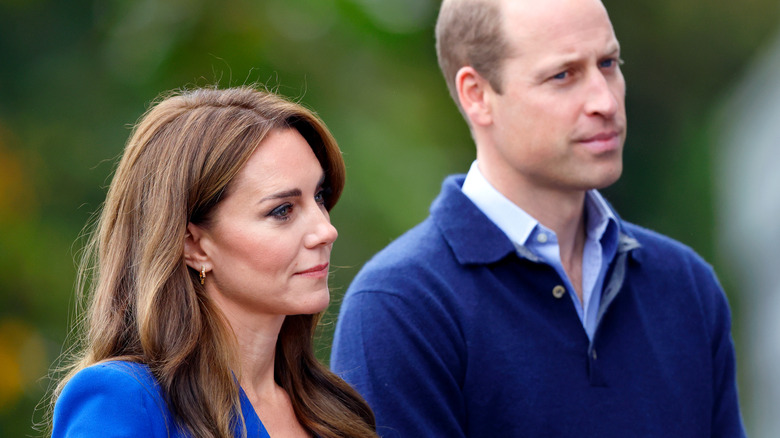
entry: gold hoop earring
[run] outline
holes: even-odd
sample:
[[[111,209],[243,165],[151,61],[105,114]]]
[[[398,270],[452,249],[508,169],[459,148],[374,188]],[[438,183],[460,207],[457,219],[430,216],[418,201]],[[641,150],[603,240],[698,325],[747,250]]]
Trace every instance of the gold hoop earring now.
[[[206,267],[202,265],[202,268],[200,273],[199,274],[200,284],[203,285],[204,285],[206,276],[205,268]]]

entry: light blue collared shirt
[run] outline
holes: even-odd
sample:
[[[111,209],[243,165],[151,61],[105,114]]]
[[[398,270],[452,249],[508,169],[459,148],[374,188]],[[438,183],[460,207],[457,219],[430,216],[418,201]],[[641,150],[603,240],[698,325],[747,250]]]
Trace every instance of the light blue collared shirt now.
[[[602,290],[607,269],[617,250],[619,235],[616,216],[601,195],[595,190],[586,191],[585,205],[586,225],[586,238],[583,255],[582,276],[582,303],[578,298],[572,285],[562,265],[557,237],[553,231],[545,227],[493,187],[484,177],[474,160],[462,187],[463,193],[494,223],[506,234],[515,245],[523,247],[553,267],[563,280],[588,337],[592,340],[596,330]]]

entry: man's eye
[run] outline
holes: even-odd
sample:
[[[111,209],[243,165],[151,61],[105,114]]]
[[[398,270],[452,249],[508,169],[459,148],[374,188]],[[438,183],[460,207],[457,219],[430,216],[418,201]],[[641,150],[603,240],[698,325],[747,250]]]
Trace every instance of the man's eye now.
[[[564,71],[565,72],[561,72],[553,76],[552,75],[552,79],[558,80],[562,80],[567,78],[568,76],[568,72]]]
[[[599,65],[603,68],[611,68],[616,65],[620,62],[616,59],[612,58],[604,60]]]

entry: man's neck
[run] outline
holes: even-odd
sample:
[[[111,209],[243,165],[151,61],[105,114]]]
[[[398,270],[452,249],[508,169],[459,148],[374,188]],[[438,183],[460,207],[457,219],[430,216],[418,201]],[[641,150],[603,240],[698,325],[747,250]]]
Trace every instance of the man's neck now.
[[[478,160],[479,170],[487,181],[497,190],[508,199],[546,227],[555,232],[562,247],[573,247],[576,240],[580,237],[584,239],[585,227],[584,220],[585,190],[563,190],[553,187],[530,183],[527,179],[519,178],[509,172],[501,172],[484,165]]]
[[[565,191],[550,187],[542,187],[530,184],[525,180],[517,178],[509,178],[480,165],[480,170],[487,181],[508,199],[527,213],[541,224],[555,233],[558,241],[561,263],[578,295],[582,300],[582,261],[586,235],[586,231],[584,211],[586,191]]]

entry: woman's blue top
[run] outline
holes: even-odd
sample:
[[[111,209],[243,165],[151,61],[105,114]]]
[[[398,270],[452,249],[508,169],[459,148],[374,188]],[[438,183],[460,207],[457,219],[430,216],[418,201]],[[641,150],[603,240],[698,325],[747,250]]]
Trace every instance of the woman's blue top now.
[[[146,365],[124,361],[108,361],[88,367],[80,371],[67,383],[56,402],[54,412],[52,438],[77,438],[95,437],[108,438],[131,437],[168,438],[191,437],[178,426],[165,401],[161,387]],[[270,438],[245,393],[240,390],[240,401],[248,438]],[[241,436],[237,425],[235,436]]]

